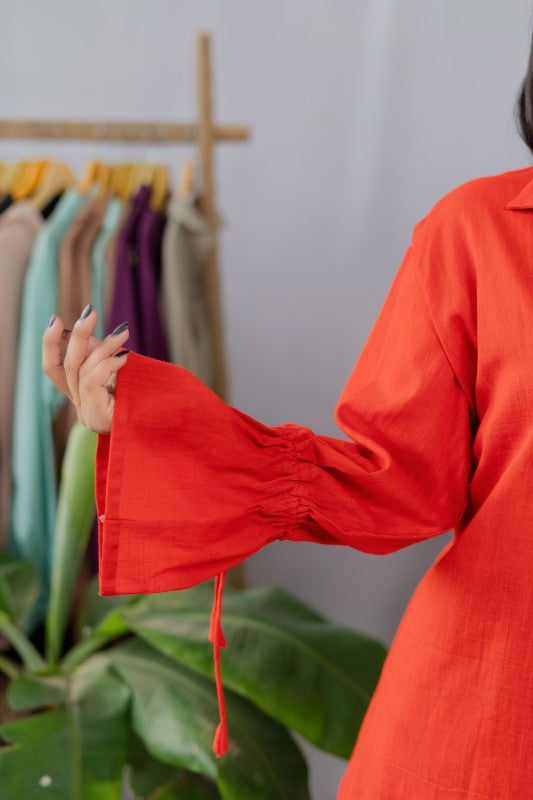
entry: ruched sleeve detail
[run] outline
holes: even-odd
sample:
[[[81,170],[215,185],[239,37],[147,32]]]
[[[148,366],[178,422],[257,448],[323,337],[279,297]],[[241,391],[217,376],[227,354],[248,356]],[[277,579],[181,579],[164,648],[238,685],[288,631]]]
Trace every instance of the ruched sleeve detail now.
[[[186,588],[215,575],[246,558],[271,541],[285,537],[307,511],[307,491],[302,482],[311,467],[298,457],[301,445],[313,432],[295,425],[268,427],[222,401],[214,392],[184,368],[130,352],[127,363],[118,374],[115,412],[110,436],[98,435],[96,462],[96,496],[99,521],[100,586],[102,594],[151,592]]]

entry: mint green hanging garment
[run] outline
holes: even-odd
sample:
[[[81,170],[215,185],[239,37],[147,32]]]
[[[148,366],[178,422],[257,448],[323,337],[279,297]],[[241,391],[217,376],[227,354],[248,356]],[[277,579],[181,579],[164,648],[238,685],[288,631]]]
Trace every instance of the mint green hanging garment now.
[[[121,219],[123,204],[119,198],[111,198],[106,209],[101,228],[93,246],[91,254],[91,263],[92,269],[91,276],[92,292],[91,303],[99,315],[94,331],[94,335],[99,338],[103,338],[105,329],[104,310],[104,292],[106,267],[105,262],[105,253],[108,242],[115,231]]]
[[[52,421],[66,400],[42,369],[42,334],[57,306],[58,251],[67,228],[86,199],[77,189],[72,188],[66,191],[36,239],[25,278],[21,311],[14,406],[12,449],[13,494],[9,530],[9,549],[15,556],[31,560],[40,578],[40,592],[28,623],[29,632],[44,618],[49,592],[53,535],[55,524],[57,497],[57,484]]]

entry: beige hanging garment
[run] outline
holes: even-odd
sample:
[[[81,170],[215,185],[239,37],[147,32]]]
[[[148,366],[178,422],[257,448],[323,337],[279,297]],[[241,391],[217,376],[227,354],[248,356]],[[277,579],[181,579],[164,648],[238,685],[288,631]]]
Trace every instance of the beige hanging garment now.
[[[194,201],[187,198],[175,197],[169,201],[166,209],[167,219],[162,241],[161,308],[166,331],[170,358],[173,363],[183,366],[212,388],[214,384],[212,342],[205,280],[207,260],[215,241],[215,232],[222,222],[219,218],[213,226],[203,215]]]
[[[25,274],[36,236],[45,223],[42,216],[30,201],[21,201],[14,204],[0,215],[0,547],[7,547],[7,535],[12,493],[11,462],[11,443],[18,343],[18,332]]]

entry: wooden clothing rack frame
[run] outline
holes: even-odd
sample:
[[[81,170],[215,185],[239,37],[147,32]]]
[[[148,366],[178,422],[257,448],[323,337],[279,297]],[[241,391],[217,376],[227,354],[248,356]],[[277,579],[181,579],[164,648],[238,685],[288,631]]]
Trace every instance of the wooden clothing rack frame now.
[[[246,126],[214,124],[213,119],[210,34],[202,30],[196,37],[196,73],[197,123],[169,123],[92,121],[68,121],[64,120],[48,121],[0,119],[0,139],[45,139],[165,143],[197,143],[201,173],[201,194],[199,201],[203,212],[210,221],[215,222],[216,214],[214,166],[214,145],[218,142],[243,142],[249,139],[249,130]],[[213,390],[225,401],[227,397],[227,385],[219,279],[217,236],[206,268],[207,300],[212,331],[213,367]]]
[[[214,145],[218,142],[243,142],[249,139],[249,128],[238,125],[218,125],[213,122],[211,52],[210,34],[204,30],[196,35],[196,123],[172,123],[56,120],[51,121],[0,119],[0,139],[32,139],[168,143],[197,143],[201,175],[201,188],[199,204],[206,218],[214,223],[216,219],[214,160]],[[208,310],[211,325],[213,362],[213,390],[222,400],[227,400],[227,385],[219,279],[217,235],[206,268],[206,287]],[[244,571],[239,564],[227,571],[232,585],[239,588],[244,586]]]

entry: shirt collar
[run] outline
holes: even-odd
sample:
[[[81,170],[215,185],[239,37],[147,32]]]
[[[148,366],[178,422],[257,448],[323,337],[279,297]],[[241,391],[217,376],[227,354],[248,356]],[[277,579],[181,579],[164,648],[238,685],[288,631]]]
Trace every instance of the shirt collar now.
[[[505,206],[506,209],[533,209],[533,178],[530,178],[514,197],[509,200]]]

